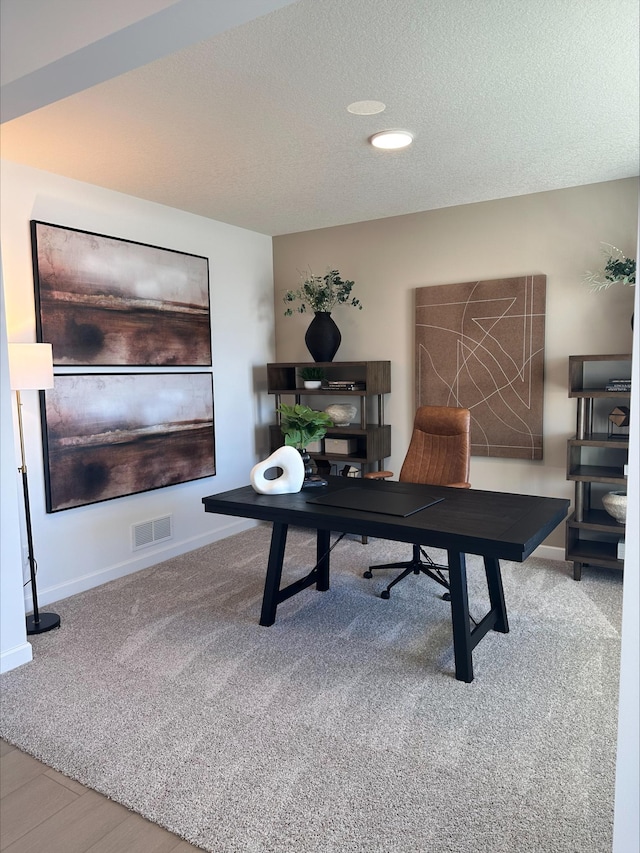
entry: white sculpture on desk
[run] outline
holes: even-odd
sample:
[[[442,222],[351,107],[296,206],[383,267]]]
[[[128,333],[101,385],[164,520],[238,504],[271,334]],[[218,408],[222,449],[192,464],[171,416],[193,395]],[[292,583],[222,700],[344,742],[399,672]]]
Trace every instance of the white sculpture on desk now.
[[[294,493],[301,490],[305,474],[305,468],[300,452],[292,446],[283,446],[274,451],[268,458],[254,466],[250,473],[250,484],[257,493],[272,495]],[[274,479],[266,479],[264,475],[266,471],[276,467],[282,469],[282,474]]]

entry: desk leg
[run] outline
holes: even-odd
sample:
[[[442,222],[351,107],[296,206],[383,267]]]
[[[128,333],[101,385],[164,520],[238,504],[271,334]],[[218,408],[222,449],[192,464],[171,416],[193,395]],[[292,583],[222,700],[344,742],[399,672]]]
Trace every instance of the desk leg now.
[[[465,554],[448,550],[449,577],[451,600],[452,623],[456,679],[470,683],[473,679],[472,645],[469,612]]]
[[[272,533],[267,572],[266,576],[261,614],[259,622],[260,626],[271,626],[275,622],[281,576],[287,536],[288,525],[274,522],[272,526]]]
[[[329,558],[330,540],[331,531],[317,529],[317,548],[316,552],[317,568],[317,580],[316,589],[319,591],[327,591],[330,587],[330,562]]]
[[[502,633],[508,633],[509,629],[502,582],[499,560],[496,558],[484,557],[484,563],[491,608],[495,612],[496,622],[495,620],[494,630]]]

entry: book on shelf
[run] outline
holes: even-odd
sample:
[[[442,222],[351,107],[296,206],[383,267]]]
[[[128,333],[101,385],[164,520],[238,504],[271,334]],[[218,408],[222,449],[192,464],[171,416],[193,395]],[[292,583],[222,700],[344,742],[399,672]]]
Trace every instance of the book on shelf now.
[[[323,382],[323,388],[330,390],[365,390],[366,386],[365,382],[354,380],[327,380]]]
[[[625,538],[620,538],[617,544],[617,559],[624,559],[625,555]]]
[[[605,386],[605,391],[631,391],[631,379],[627,378],[610,378]]]

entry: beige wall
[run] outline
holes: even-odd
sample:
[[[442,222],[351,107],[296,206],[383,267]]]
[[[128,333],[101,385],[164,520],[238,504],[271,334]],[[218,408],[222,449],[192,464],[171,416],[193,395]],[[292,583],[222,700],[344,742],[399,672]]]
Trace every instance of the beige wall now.
[[[633,288],[618,286],[594,295],[582,281],[583,271],[602,267],[601,241],[612,243],[635,258],[638,214],[638,180],[634,178],[276,237],[273,241],[277,361],[311,360],[303,341],[310,315],[283,316],[282,292],[298,283],[298,271],[309,268],[323,274],[327,267],[339,269],[343,277],[355,280],[354,294],[365,304],[362,312],[342,306],[332,314],[342,332],[342,344],[334,360],[389,359],[392,364],[392,392],[386,402],[386,419],[392,426],[392,455],[387,465],[398,472],[408,443],[414,411],[413,297],[416,287],[536,273],[547,274],[543,461],[472,458],[471,477],[473,487],[572,498],[572,485],[565,480],[566,440],[575,429],[575,402],[567,398],[567,359],[570,354],[630,353],[632,338],[630,323],[634,293]],[[561,526],[547,539],[547,546],[564,549],[564,530]]]

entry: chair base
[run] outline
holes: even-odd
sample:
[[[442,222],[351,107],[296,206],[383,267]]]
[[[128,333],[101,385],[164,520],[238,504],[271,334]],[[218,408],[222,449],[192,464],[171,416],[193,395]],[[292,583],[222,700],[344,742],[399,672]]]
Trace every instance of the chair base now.
[[[442,571],[448,571],[448,566],[435,563],[419,545],[413,545],[413,558],[408,561],[374,565],[362,574],[364,578],[373,578],[372,570],[381,569],[400,568],[404,570],[381,592],[380,597],[386,600],[390,598],[390,592],[392,588],[410,574],[425,574],[448,590],[450,586],[446,578],[442,575]],[[446,601],[450,601],[450,595],[448,591],[441,597]]]

